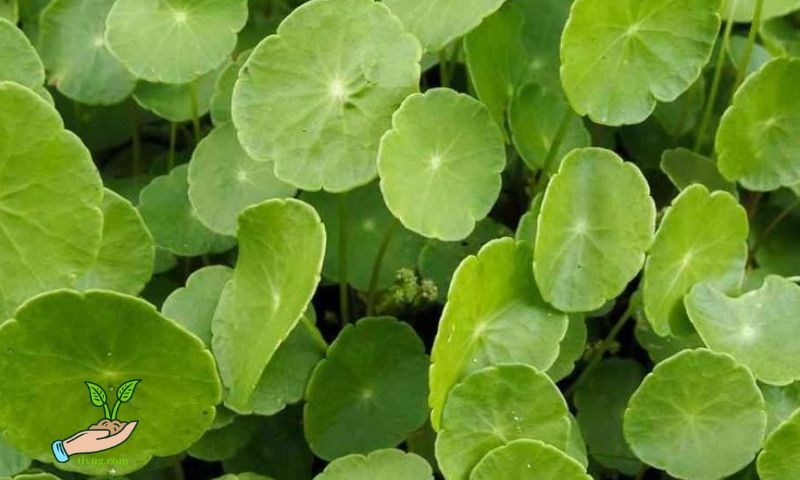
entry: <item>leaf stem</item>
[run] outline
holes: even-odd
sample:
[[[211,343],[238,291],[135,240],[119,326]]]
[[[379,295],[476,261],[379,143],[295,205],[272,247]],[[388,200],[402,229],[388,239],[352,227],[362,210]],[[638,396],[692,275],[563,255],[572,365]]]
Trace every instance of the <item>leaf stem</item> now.
[[[111,414],[109,411],[108,404],[104,402],[103,404],[104,414],[106,419],[112,420]]]
[[[177,124],[171,121],[170,128],[169,147],[169,151],[167,159],[167,169],[168,173],[174,168],[175,164],[176,136],[177,138]]]
[[[141,159],[141,140],[138,128],[138,115],[132,102],[129,102],[128,107],[128,113],[131,130],[132,152],[132,174],[134,177],[139,176]]]
[[[198,102],[197,81],[190,83],[190,97],[192,116],[192,121],[195,144],[199,143],[201,135],[200,130],[199,111],[198,106]]]
[[[593,370],[598,366],[604,355],[611,347],[617,336],[628,321],[633,315],[637,307],[636,302],[631,301],[625,311],[620,317],[604,340],[600,343],[587,365],[575,381],[569,387],[565,392],[565,396],[569,396],[582,384],[586,381]]]
[[[446,47],[439,52],[439,62],[440,84],[441,87],[448,87],[450,83],[450,77],[448,67],[448,61],[445,49]]]
[[[554,161],[558,154],[572,119],[572,110],[568,104],[563,114],[554,138],[552,143],[549,148],[543,164],[543,170],[544,174],[548,175]]]
[[[746,47],[738,66],[736,78],[733,91],[735,92],[739,87],[743,81],[751,59],[755,44],[755,41],[760,29],[761,19],[763,10],[764,0],[756,0],[753,18],[749,32]]]
[[[767,226],[757,238],[750,252],[751,259],[755,255],[764,242],[776,228],[791,212],[791,211],[800,206],[800,198],[797,198],[796,200],[782,210]]]
[[[734,22],[732,18],[739,0],[732,0],[729,12],[728,19],[725,26],[722,42],[717,54],[717,59],[711,86],[696,137],[693,150],[699,154],[706,143],[707,131],[710,126],[711,118],[716,101],[722,77],[722,73],[725,62],[725,56],[729,47],[730,39]]]
[[[368,286],[367,315],[369,316],[373,315],[377,289],[377,284],[379,279],[382,266],[385,255],[397,229],[399,223],[393,216],[383,235],[377,254],[373,263]]]
[[[339,194],[339,237],[339,287],[340,319],[343,326],[349,322],[350,313],[349,308],[348,271],[347,250],[347,217],[346,198],[344,194]]]
[[[113,409],[111,413],[111,418],[110,416],[109,420],[116,420],[121,403],[118,398],[115,402]]]

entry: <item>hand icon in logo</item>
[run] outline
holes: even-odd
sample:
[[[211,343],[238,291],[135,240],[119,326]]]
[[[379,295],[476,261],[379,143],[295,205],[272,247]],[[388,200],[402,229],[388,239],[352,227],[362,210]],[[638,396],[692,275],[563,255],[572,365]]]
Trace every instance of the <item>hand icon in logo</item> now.
[[[93,426],[86,430],[78,432],[66,440],[58,440],[53,443],[52,448],[55,457],[58,462],[63,463],[67,462],[70,456],[77,454],[92,453],[103,451],[116,447],[126,441],[131,435],[138,424],[137,420],[127,423],[123,423],[117,422],[120,428],[116,433],[112,433],[113,426],[109,425],[109,429]]]

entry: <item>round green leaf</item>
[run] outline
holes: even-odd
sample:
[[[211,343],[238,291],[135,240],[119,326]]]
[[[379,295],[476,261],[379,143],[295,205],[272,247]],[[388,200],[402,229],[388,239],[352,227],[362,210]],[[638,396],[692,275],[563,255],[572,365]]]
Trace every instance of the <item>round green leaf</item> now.
[[[334,461],[325,468],[324,472],[316,476],[313,480],[372,480],[376,479],[387,480],[434,480],[430,465],[422,458],[414,454],[392,449],[376,450],[367,456],[355,454],[340,458]]]
[[[561,77],[565,91],[574,109],[581,115],[588,115],[595,122],[607,125],[635,124],[644,121],[654,110],[658,101],[671,102],[690,87],[698,78],[711,55],[720,25],[719,0],[575,0],[563,34],[561,48]]]
[[[226,284],[233,277],[233,270],[221,264],[200,269],[192,273],[187,280],[186,286],[173,291],[165,301],[162,307],[162,314],[174,320],[199,338],[207,345],[211,345],[211,325],[222,292]]]
[[[783,480],[797,478],[800,474],[800,409],[768,437],[763,450],[758,458],[757,466],[758,474],[762,480]]]
[[[748,48],[749,43],[748,38],[742,35],[732,35],[729,40],[728,51],[729,57],[732,63],[738,70],[743,61]],[[757,43],[754,43],[750,52],[749,60],[744,72],[745,77],[759,70],[765,64],[771,60],[772,56],[766,48]]]
[[[370,0],[314,0],[293,11],[281,24],[276,35],[269,36],[258,45],[241,71],[234,90],[232,114],[243,147],[256,160],[274,160],[276,176],[305,190],[346,191],[370,181],[376,174],[375,158],[381,136],[390,126],[391,114],[406,96],[416,91],[420,73],[421,49],[418,42],[389,11],[384,4]]]
[[[583,315],[577,314],[573,314],[569,316],[569,322],[567,331],[560,345],[560,349],[558,357],[551,367],[546,372],[551,379],[555,382],[562,380],[572,373],[575,367],[575,363],[580,360],[586,350],[586,346],[588,333],[585,319]]]
[[[543,199],[538,225],[533,266],[537,282],[546,301],[562,311],[572,312],[589,311],[599,308],[620,294],[641,268],[644,261],[644,253],[652,241],[655,218],[655,208],[646,179],[636,166],[621,159],[613,152],[597,148],[575,149],[565,157],[558,174],[552,177]]]
[[[737,361],[749,368],[757,379],[768,384],[785,385],[800,379],[800,348],[791,340],[800,327],[800,286],[779,276],[768,276],[760,289],[748,292],[737,298],[730,298],[707,283],[697,284],[686,298],[686,308],[693,324],[709,348],[732,355]]]
[[[488,217],[477,222],[475,228],[468,237],[458,242],[444,242],[437,240],[429,239],[419,253],[418,266],[422,277],[433,281],[436,285],[439,292],[446,293],[449,289],[453,274],[463,259],[470,255],[477,254],[483,245],[496,238],[510,235],[510,229]]]
[[[540,440],[562,450],[566,448],[571,426],[567,405],[558,389],[546,375],[527,365],[506,365],[488,367],[469,375],[450,392],[442,414],[441,427],[436,444],[436,456],[442,471],[448,480],[466,480],[477,463],[493,449],[517,439],[529,439]]]
[[[800,183],[800,158],[795,153],[800,147],[800,91],[796,87],[796,81],[800,73],[800,58],[779,58],[770,62],[748,78],[737,91],[730,106],[723,116],[717,133],[715,147],[720,171],[729,181],[737,181],[749,190],[764,191],[774,190],[782,186],[790,186]]]
[[[117,0],[108,15],[105,37],[109,50],[137,77],[150,82],[173,83],[187,83],[219,66],[232,52],[236,43],[236,33],[244,27],[248,14],[246,0],[214,0],[199,2],[195,0]]]
[[[489,452],[477,465],[468,478],[474,480],[592,480],[582,465],[559,450],[538,440],[520,439],[508,443]]]
[[[94,475],[122,474],[140,469],[154,456],[174,455],[188,448],[210,425],[214,417],[214,406],[221,400],[221,390],[213,358],[198,339],[161,315],[150,305],[139,299],[111,292],[93,291],[82,293],[61,290],[36,297],[21,307],[14,319],[0,326],[0,379],[0,395],[4,400],[0,406],[0,421],[9,442],[37,460],[50,463],[55,462],[50,446],[54,439],[65,439],[97,422],[103,412],[89,403],[83,381],[95,381],[109,391],[132,379],[142,379],[134,397],[120,408],[120,418],[125,421],[139,421],[138,425],[128,441],[112,450],[90,454],[88,462],[69,462],[58,466],[63,469]],[[128,459],[125,464],[110,460],[119,458]]]
[[[179,256],[193,256],[226,251],[236,243],[233,238],[213,232],[200,221],[189,200],[187,179],[189,166],[185,164],[174,168],[168,175],[157,177],[140,192],[139,210],[155,240],[157,245]]]
[[[31,459],[17,450],[7,443],[2,434],[0,434],[0,476],[13,475],[17,474],[26,470],[31,466]]]
[[[249,416],[236,416],[231,423],[220,428],[210,429],[196,442],[188,449],[187,453],[194,458],[209,462],[226,460],[233,457],[237,451],[247,444],[260,426],[259,417]]]
[[[518,90],[510,104],[508,120],[515,146],[526,163],[533,170],[546,169],[549,175],[557,172],[562,158],[573,149],[591,146],[591,138],[581,118],[573,112],[560,87],[544,86],[537,83],[529,83]],[[568,122],[557,150],[548,163],[548,156],[563,123]]]
[[[767,416],[767,432],[771,433],[782,423],[788,419],[792,414],[800,408],[800,382],[796,382],[787,386],[759,385],[765,400]]]
[[[396,446],[410,433],[425,423],[428,373],[428,361],[423,344],[409,325],[388,317],[363,319],[353,326],[347,326],[330,346],[327,357],[314,370],[307,389],[304,422],[306,439],[315,455],[328,460],[354,453],[365,453],[376,449]]]
[[[232,124],[228,123],[214,130],[198,144],[192,156],[188,172],[189,198],[200,220],[214,231],[229,235],[235,234],[237,217],[241,211],[250,206],[271,198],[292,197],[295,193],[295,188],[275,178],[273,171],[274,164],[270,162],[255,162],[241,147]]]
[[[0,273],[0,321],[10,318],[15,308],[33,295],[57,288],[72,286],[77,278],[91,267],[101,246],[103,216],[100,207],[103,194],[101,180],[88,151],[74,134],[65,130],[56,110],[30,90],[11,82],[0,82],[0,203]]]
[[[0,45],[4,46],[0,50],[0,81],[11,81],[33,89],[41,87],[45,80],[45,74],[44,67],[36,51],[24,33],[13,24],[5,19],[0,17]]]
[[[578,410],[577,419],[593,459],[602,465],[633,477],[641,468],[641,464],[625,441],[623,433],[623,416],[630,398],[645,376],[641,364],[629,359],[612,358],[601,363],[593,370],[587,380],[576,389],[574,400]]]
[[[509,363],[528,364],[543,372],[553,365],[559,355],[559,346],[566,333],[568,325],[568,316],[555,310],[544,302],[539,294],[530,266],[533,253],[528,245],[509,238],[491,241],[475,256],[470,256],[461,263],[454,276],[432,351],[429,404],[432,409],[431,417],[434,428],[439,429],[441,416],[448,394],[454,386],[471,373],[488,366]]]
[[[736,22],[752,22],[754,16],[757,0],[723,0],[719,11],[726,19],[731,18]],[[761,15],[762,20],[768,19],[781,16],[796,10],[800,9],[800,0],[763,0],[763,5]],[[732,5],[734,7],[732,16],[731,11]]]
[[[282,200],[270,200],[244,210],[240,216],[237,234],[239,241],[239,254],[233,278],[224,289],[212,323],[213,349],[226,390],[225,405],[235,411],[247,414],[252,409],[251,398],[263,373],[278,349],[300,320],[317,286],[325,248],[325,230],[316,212],[305,203],[292,199]]]
[[[714,480],[737,472],[753,460],[761,445],[765,431],[766,421],[763,398],[750,372],[728,355],[715,353],[705,349],[684,351],[657,365],[633,395],[624,416],[624,435],[633,451],[645,463],[668,472],[673,477],[690,480]]]
[[[101,206],[103,214],[103,225],[102,240],[99,252],[92,267],[76,280],[76,288],[83,290],[99,288],[135,295],[141,291],[152,276],[155,256],[155,247],[153,239],[138,211],[130,202],[106,188]]]
[[[136,77],[125,68],[109,51],[105,44],[104,33],[106,26],[106,17],[114,4],[114,0],[54,0],[43,11],[40,18],[40,28],[39,47],[44,62],[49,72],[49,82],[53,85],[64,95],[78,102],[96,105],[106,105],[119,103],[132,93],[136,85]]]
[[[249,50],[239,54],[234,62],[229,62],[220,72],[216,79],[214,86],[214,91],[210,100],[210,113],[212,121],[215,125],[219,126],[227,122],[232,121],[231,105],[234,87],[240,71],[245,62],[253,51]]]
[[[448,89],[438,88],[429,90],[424,94],[411,95],[403,103],[392,118],[392,129],[382,137],[378,158],[378,168],[381,179],[381,188],[389,210],[408,228],[427,237],[450,241],[465,239],[474,229],[475,221],[484,218],[496,201],[501,185],[501,173],[505,166],[505,148],[501,131],[493,121],[487,108],[471,97]]]
[[[734,196],[738,195],[735,184],[726,180],[719,172],[715,161],[707,157],[695,153],[685,148],[679,148],[663,151],[660,165],[661,169],[669,178],[672,183],[681,191],[695,184],[701,184],[711,191],[718,190],[726,191]]]
[[[563,28],[569,14],[571,1],[559,0],[539,0],[537,1],[508,1],[496,12],[484,20],[481,25],[466,36],[464,44],[468,69],[478,97],[490,110],[499,125],[505,125],[507,110],[516,90],[526,84],[533,82],[560,89],[559,74],[559,44]]]
[[[208,113],[216,79],[219,71],[213,70],[188,83],[178,84],[139,82],[133,95],[134,100],[143,108],[148,110],[160,117],[175,123],[184,122],[192,120],[195,114],[200,117]],[[194,98],[196,94],[197,112],[194,111]]]
[[[741,281],[747,257],[748,222],[746,213],[733,196],[726,192],[719,191],[711,193],[702,185],[692,185],[677,196],[663,218],[648,256],[644,271],[643,288],[643,299],[646,315],[656,333],[663,336],[673,332],[682,336],[692,330],[683,303],[684,297],[696,283],[709,282],[725,291],[735,289]]]
[[[437,52],[443,49],[447,44],[478,26],[483,18],[491,14],[503,4],[504,0],[385,0],[386,4],[392,11],[420,41],[426,51]]]
[[[333,281],[341,281],[342,259],[346,260],[346,271],[348,284],[363,292],[368,292],[373,269],[382,246],[387,241],[375,285],[376,289],[383,289],[392,284],[398,271],[402,268],[414,268],[424,239],[402,227],[386,208],[377,183],[374,182],[342,194],[332,194],[325,192],[315,192],[304,194],[301,198],[310,204],[319,212],[328,233],[328,246],[323,267],[323,273],[326,278]],[[345,244],[341,243],[342,233],[345,237]]]

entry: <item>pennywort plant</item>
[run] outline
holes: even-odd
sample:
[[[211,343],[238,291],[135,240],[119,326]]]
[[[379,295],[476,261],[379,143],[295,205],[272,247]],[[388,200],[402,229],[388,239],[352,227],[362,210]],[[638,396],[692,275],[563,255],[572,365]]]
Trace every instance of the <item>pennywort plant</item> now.
[[[800,473],[800,0],[0,0],[0,478],[82,478],[273,480],[793,480]],[[98,408],[105,420],[136,419],[136,432],[117,447],[54,465],[49,446],[97,421]]]

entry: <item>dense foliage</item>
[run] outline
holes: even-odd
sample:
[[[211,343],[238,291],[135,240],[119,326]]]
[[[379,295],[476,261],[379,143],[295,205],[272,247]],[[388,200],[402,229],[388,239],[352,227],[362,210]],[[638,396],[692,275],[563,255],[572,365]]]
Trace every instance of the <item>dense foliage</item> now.
[[[65,480],[112,476],[140,480],[431,480],[800,479],[800,67],[800,0],[0,0],[0,479]],[[55,463],[53,442],[96,424],[131,436],[117,447]]]

